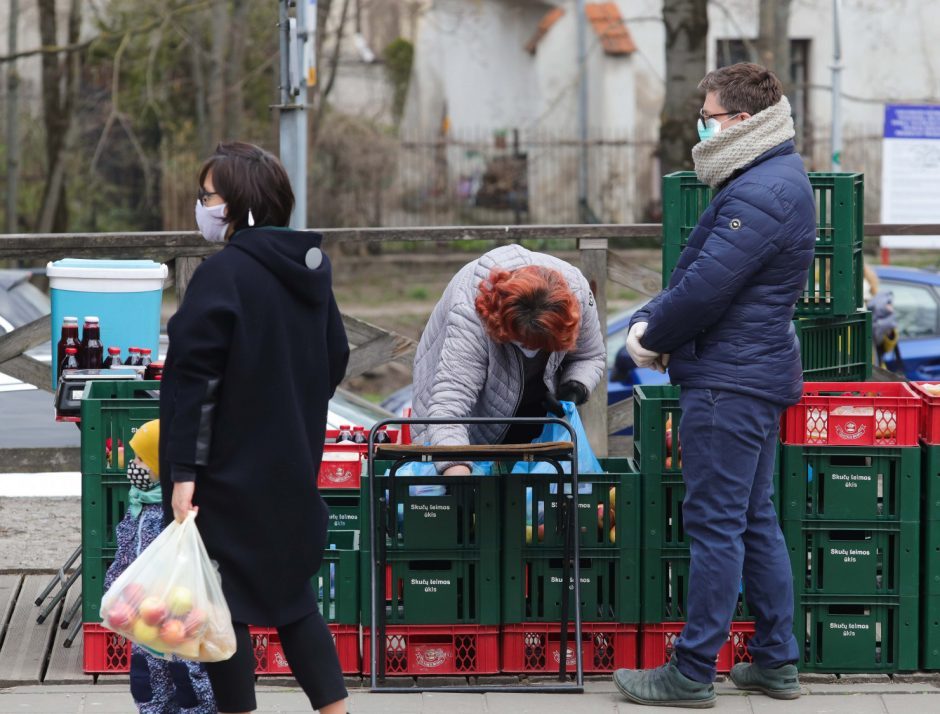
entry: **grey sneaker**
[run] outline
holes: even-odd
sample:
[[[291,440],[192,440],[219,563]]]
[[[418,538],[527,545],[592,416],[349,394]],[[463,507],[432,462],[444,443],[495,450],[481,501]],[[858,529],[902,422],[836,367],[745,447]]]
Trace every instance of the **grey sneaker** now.
[[[737,663],[730,672],[730,678],[738,689],[761,692],[773,698],[789,700],[799,698],[801,694],[797,667],[791,664],[784,665],[776,668],[762,669],[758,665],[750,663]]]
[[[673,658],[666,664],[653,670],[636,670],[620,669],[614,672],[613,681],[619,691],[627,700],[642,705],[687,707],[692,708],[711,708],[717,703],[713,685],[701,683],[688,678],[679,671]]]

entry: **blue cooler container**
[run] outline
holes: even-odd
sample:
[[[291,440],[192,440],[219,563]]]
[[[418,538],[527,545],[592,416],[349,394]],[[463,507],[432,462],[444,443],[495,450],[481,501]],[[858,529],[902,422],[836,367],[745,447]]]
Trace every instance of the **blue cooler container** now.
[[[122,359],[127,359],[129,346],[151,348],[153,361],[158,361],[161,308],[163,287],[168,271],[167,266],[148,260],[110,260],[64,259],[47,264],[47,275],[50,280],[53,372],[53,389],[57,380],[56,347],[61,335],[63,316],[76,316],[81,329],[85,316],[97,316],[100,320],[100,333],[106,356],[108,347],[116,346],[122,349]]]

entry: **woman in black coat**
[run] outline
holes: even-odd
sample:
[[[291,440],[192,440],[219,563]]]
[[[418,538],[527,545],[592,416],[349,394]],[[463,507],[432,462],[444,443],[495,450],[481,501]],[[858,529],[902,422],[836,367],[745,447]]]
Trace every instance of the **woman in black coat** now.
[[[276,627],[292,671],[315,708],[327,714],[345,713],[346,692],[333,640],[319,610],[310,579],[320,567],[329,516],[316,484],[323,449],[328,403],[345,372],[350,349],[332,291],[330,263],[320,250],[321,235],[287,229],[294,199],[287,174],[275,156],[247,143],[220,144],[201,170],[196,215],[201,232],[209,240],[227,241],[225,248],[202,263],[194,273],[182,304],[167,326],[170,342],[161,389],[161,475],[166,519],[182,520],[190,509],[198,509],[197,524],[210,557],[218,562],[223,590],[232,614],[239,649],[231,660],[206,665],[221,712],[247,712],[255,709],[254,660],[247,624]]]

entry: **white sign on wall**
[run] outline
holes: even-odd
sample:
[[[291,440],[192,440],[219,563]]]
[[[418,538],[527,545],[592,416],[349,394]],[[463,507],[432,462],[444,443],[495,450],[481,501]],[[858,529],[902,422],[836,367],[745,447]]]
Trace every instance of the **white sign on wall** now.
[[[885,112],[883,150],[881,215],[883,223],[940,224],[940,105],[886,105]],[[881,248],[940,248],[940,236],[881,236]]]

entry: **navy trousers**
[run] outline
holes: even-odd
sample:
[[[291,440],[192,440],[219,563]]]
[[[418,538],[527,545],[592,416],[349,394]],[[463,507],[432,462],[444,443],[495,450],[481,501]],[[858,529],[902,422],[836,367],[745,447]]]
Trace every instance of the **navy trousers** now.
[[[747,645],[754,662],[764,669],[798,661],[798,648],[793,632],[793,588],[789,556],[772,502],[774,461],[782,408],[765,400],[725,390],[682,389],[680,435],[683,478],[687,488],[683,506],[684,529],[691,542],[691,560],[687,601],[687,622],[675,646],[677,666],[688,678],[707,683],[715,679],[717,656],[728,635],[743,576],[747,605],[756,618],[756,632]]]

